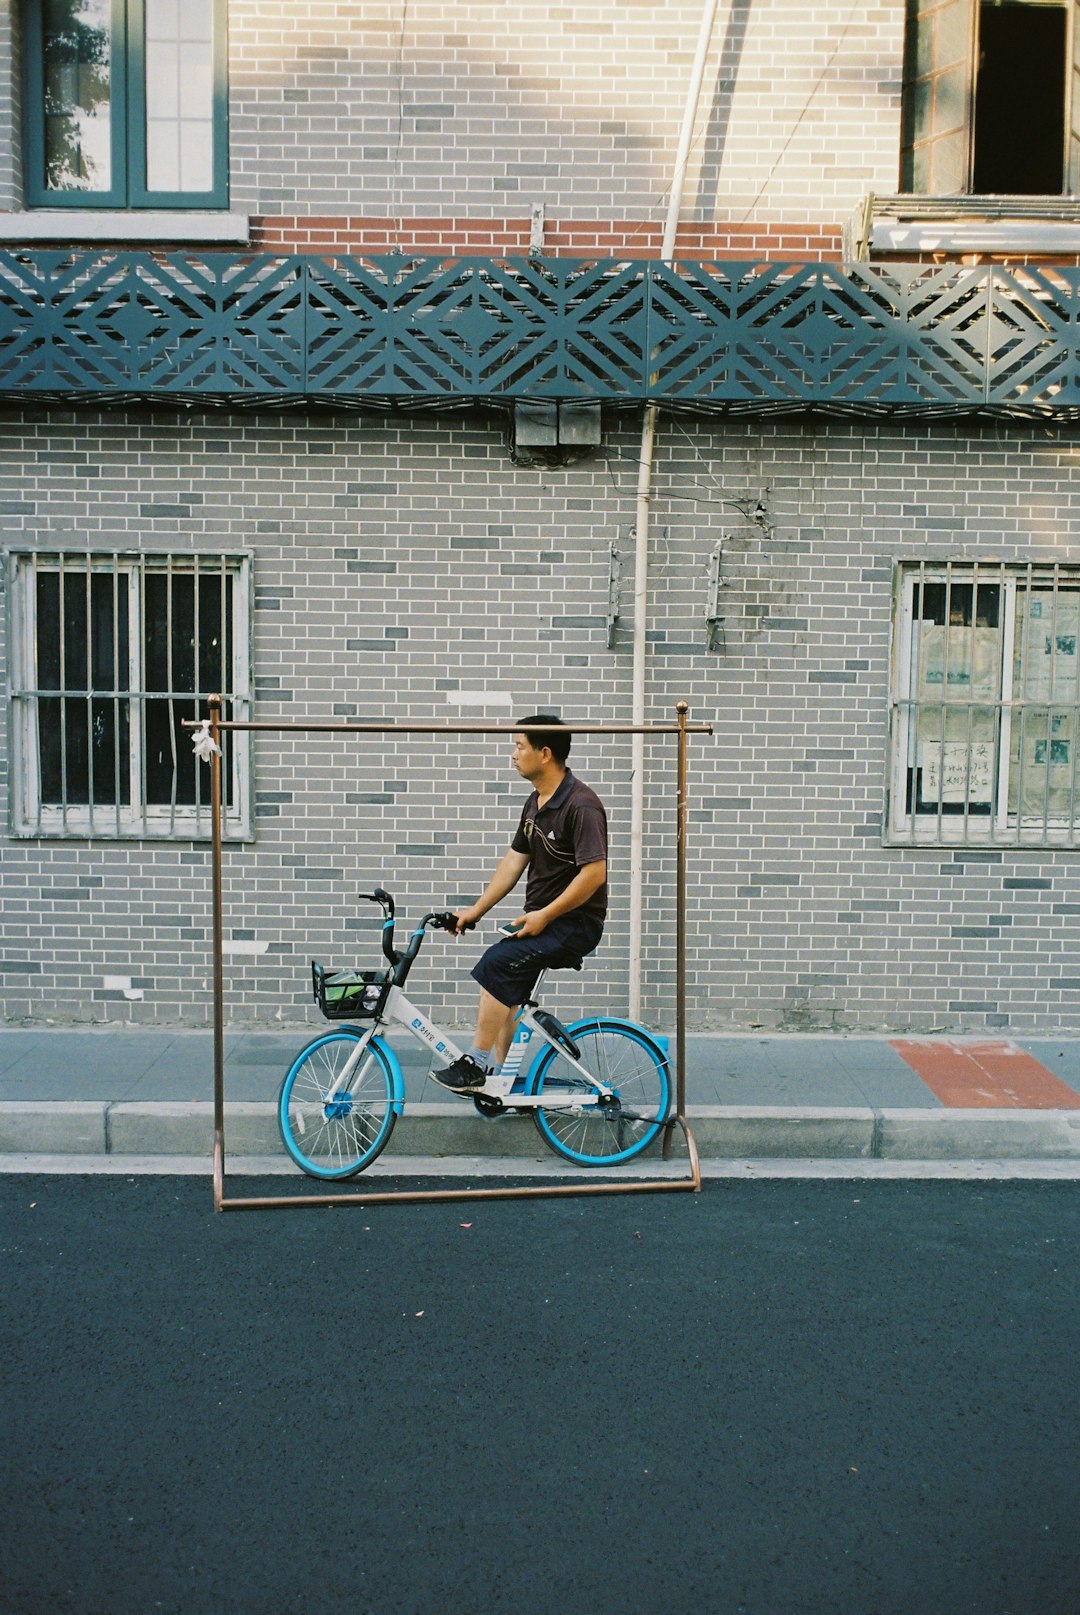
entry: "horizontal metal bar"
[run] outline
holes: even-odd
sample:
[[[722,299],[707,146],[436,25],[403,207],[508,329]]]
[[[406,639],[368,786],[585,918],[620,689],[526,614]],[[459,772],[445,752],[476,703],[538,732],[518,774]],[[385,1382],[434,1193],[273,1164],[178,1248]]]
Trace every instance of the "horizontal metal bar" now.
[[[82,699],[136,701],[171,700],[189,705],[195,702],[205,702],[209,692],[193,692],[180,690],[164,691],[122,689],[64,687],[60,689],[18,689],[13,692],[12,699]],[[223,698],[228,702],[237,699],[226,691]],[[184,720],[191,726],[198,726],[198,721]]]
[[[222,721],[215,725],[219,731],[331,733],[424,733],[428,734],[509,733],[522,733],[522,723],[440,725],[403,723],[289,723]],[[529,732],[558,734],[569,731],[575,736],[583,734],[641,734],[646,736],[685,733],[713,734],[714,729],[712,724],[686,724],[685,729],[677,723],[644,725],[592,724],[570,721],[560,725],[527,724]],[[183,719],[180,725],[186,729],[201,728],[204,720]]]
[[[431,1191],[402,1191],[349,1195],[309,1195],[256,1198],[222,1198],[217,1207],[221,1211],[298,1209],[306,1207],[353,1206],[364,1207],[378,1204],[509,1199],[536,1197],[565,1197],[604,1194],[624,1194],[669,1191],[695,1192],[700,1186],[691,1178],[683,1179],[645,1180],[623,1183],[537,1186],[483,1190]]]
[[[455,1189],[384,1191],[263,1197],[224,1197],[224,1154],[215,1160],[215,1209],[219,1211],[272,1210],[350,1206],[364,1207],[378,1204],[468,1201],[531,1198],[577,1197],[610,1194],[635,1194],[663,1192],[699,1192],[701,1185],[700,1158],[693,1134],[682,1116],[672,1119],[682,1130],[687,1145],[690,1176],[681,1178],[650,1178],[621,1181],[582,1182],[487,1189]]]

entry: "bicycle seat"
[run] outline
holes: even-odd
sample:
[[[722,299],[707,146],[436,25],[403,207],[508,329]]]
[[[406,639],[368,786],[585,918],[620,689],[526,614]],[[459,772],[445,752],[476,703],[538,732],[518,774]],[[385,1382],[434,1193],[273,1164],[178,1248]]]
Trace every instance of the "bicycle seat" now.
[[[580,971],[583,967],[583,956],[571,949],[563,949],[543,961],[545,970],[572,969]]]

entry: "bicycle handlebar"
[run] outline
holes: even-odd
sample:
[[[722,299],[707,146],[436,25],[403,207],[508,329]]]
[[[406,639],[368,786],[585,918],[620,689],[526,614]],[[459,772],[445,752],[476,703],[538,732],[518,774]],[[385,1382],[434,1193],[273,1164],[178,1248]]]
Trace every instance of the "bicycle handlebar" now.
[[[416,956],[429,923],[433,923],[435,928],[457,933],[458,920],[453,911],[434,911],[424,915],[411,939],[409,947],[404,954],[398,953],[394,946],[394,924],[395,906],[393,897],[381,887],[376,887],[374,891],[357,893],[359,898],[380,903],[385,915],[382,930],[382,951],[390,964],[396,967],[406,960],[410,961]],[[475,922],[470,922],[463,929],[473,929]]]

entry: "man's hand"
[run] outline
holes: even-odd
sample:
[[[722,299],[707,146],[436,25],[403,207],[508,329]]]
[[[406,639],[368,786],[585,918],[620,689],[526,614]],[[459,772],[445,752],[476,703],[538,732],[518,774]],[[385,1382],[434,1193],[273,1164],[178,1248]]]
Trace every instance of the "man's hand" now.
[[[538,936],[545,930],[548,923],[543,911],[535,911],[521,916],[512,923],[518,928],[515,933],[515,939]]]
[[[454,935],[461,936],[468,928],[476,925],[484,912],[473,905],[472,907],[462,910],[451,911],[457,923]]]

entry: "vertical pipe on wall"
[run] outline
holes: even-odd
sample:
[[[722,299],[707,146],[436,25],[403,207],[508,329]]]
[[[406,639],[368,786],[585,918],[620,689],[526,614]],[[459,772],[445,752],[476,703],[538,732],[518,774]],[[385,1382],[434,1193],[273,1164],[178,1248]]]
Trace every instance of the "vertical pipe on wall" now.
[[[649,401],[644,408],[636,499],[632,699],[632,723],[645,723],[646,695],[646,638],[648,597],[649,514],[658,411],[656,405]],[[641,1018],[641,958],[644,872],[644,736],[634,734],[632,746],[629,946],[630,950],[629,1011],[632,1020]],[[669,197],[660,255],[665,264],[672,262],[690,150],[718,0],[705,0],[696,52],[685,107]]]

